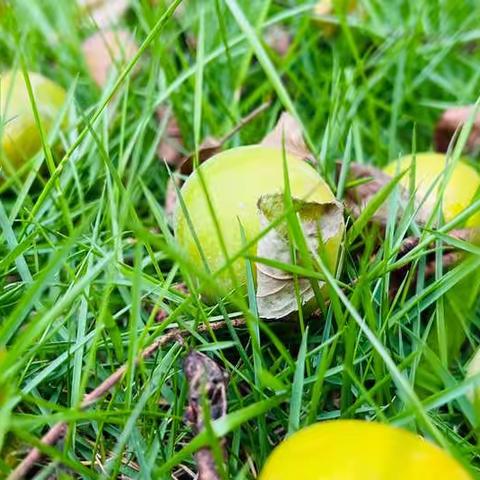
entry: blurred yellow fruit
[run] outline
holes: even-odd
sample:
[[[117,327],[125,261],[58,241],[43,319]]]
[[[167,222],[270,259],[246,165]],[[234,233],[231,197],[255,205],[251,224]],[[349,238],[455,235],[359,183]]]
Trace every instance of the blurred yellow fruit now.
[[[247,243],[261,232],[257,203],[261,195],[282,193],[284,188],[283,155],[281,149],[261,146],[246,146],[231,149],[215,155],[199,167],[205,181],[210,200],[218,222],[218,226],[224,240],[228,256],[232,257],[241,250],[244,243],[241,236],[239,221],[243,225]],[[226,264],[217,232],[198,173],[196,170],[187,180],[181,190],[182,198],[211,272],[218,270]],[[313,167],[299,158],[292,155],[286,155],[292,198],[322,203],[333,201],[334,197],[329,187]],[[179,244],[199,270],[204,270],[204,265],[184,212],[179,204],[175,217],[175,235]],[[336,263],[341,237],[339,235],[326,241],[324,247],[331,265]],[[244,258],[240,258],[233,263],[233,271],[239,285],[245,288],[246,280],[246,267]],[[234,285],[228,272],[224,272],[217,277],[219,285],[227,292],[233,289]],[[249,250],[251,255],[256,255],[256,245]]]
[[[268,459],[260,475],[259,480],[443,480],[471,480],[471,477],[459,463],[444,451],[420,437],[409,432],[383,424],[357,420],[339,420],[319,423],[301,430],[285,440],[275,449]]]
[[[357,7],[357,0],[320,0],[315,5],[313,9],[314,20],[321,29],[326,37],[328,38],[334,35],[338,27],[336,23],[332,23],[321,17],[334,16],[340,12],[345,11],[345,13],[352,13]]]
[[[476,352],[470,362],[467,369],[467,378],[469,378],[480,374],[480,349],[476,351]],[[478,386],[471,389],[468,394],[469,399],[473,402],[476,408],[479,409],[480,405],[480,378],[477,383]]]
[[[24,77],[21,71],[0,74],[0,135],[1,139],[0,164],[7,172],[11,169],[15,170],[20,167],[22,163],[34,156],[41,148],[41,139],[40,132],[37,126]],[[42,126],[46,136],[49,134],[66,100],[66,93],[64,89],[41,74],[30,72],[29,77]]]
[[[480,185],[480,175],[473,167],[460,160],[455,166],[446,184],[443,199],[443,214],[445,221],[449,222],[465,209],[470,206]],[[415,182],[419,200],[423,200],[432,185],[436,182],[424,204],[429,210],[433,209],[437,201],[437,194],[443,184],[443,176],[439,177],[447,168],[447,155],[429,152],[416,154],[416,161]],[[390,163],[383,171],[392,176],[410,167],[413,156],[409,155]],[[466,221],[466,227],[480,226],[480,213],[476,213]],[[410,179],[408,171],[400,182],[405,188],[409,188]]]

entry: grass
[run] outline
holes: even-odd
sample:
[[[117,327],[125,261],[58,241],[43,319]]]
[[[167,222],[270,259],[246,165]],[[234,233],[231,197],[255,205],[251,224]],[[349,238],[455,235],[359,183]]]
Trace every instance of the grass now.
[[[222,137],[246,115],[267,100],[272,106],[230,138],[227,147],[256,143],[272,128],[283,109],[299,119],[319,168],[340,199],[344,195],[346,176],[336,177],[337,158],[379,166],[407,152],[431,150],[434,124],[445,107],[476,102],[480,92],[479,5],[476,0],[360,0],[365,15],[359,18],[337,16],[337,34],[328,39],[311,18],[312,3],[283,0],[183,2],[184,12],[175,16],[164,1],[131,0],[128,12],[119,22],[131,30],[141,46],[136,57],[101,90],[90,79],[81,52],[81,42],[98,28],[70,2],[14,0],[12,14],[0,18],[0,68],[42,72],[66,88],[76,116],[68,129],[56,128],[23,174],[0,183],[0,478],[5,477],[48,428],[60,420],[72,426],[58,448],[42,447],[54,461],[36,472],[36,478],[172,478],[193,478],[195,449],[204,444],[216,445],[225,434],[228,447],[227,478],[255,478],[275,444],[298,429],[319,420],[343,418],[375,419],[419,432],[451,452],[480,478],[477,414],[465,394],[478,379],[465,379],[466,367],[479,342],[480,313],[477,306],[479,247],[446,236],[466,215],[437,229],[421,229],[414,223],[412,207],[399,224],[390,220],[384,234],[369,225],[374,208],[367,208],[359,219],[350,221],[338,279],[326,269],[321,258],[312,259],[302,268],[327,279],[330,301],[319,319],[304,318],[301,327],[268,324],[258,319],[251,267],[248,299],[228,299],[212,306],[177,291],[174,284],[185,282],[194,292],[193,267],[175,242],[163,207],[169,171],[156,156],[156,146],[165,134],[165,122],[159,124],[154,111],[161,105],[170,106],[184,136],[184,153],[196,150],[206,136]],[[224,366],[230,377],[228,392],[229,414],[195,438],[184,419],[188,390],[181,362],[190,348],[201,349]],[[96,387],[123,363],[128,365],[122,383],[92,409],[79,410],[82,395]],[[135,359],[142,349],[177,324],[190,331],[183,345],[174,343],[160,349],[155,356],[136,366]],[[473,255],[450,270],[441,270],[440,249],[449,242]],[[393,299],[388,296],[394,270],[412,260],[419,267]],[[285,56],[278,55],[264,40],[277,25],[291,33],[291,44]],[[301,254],[305,247],[295,214],[287,216],[293,243]],[[421,241],[404,259],[397,256],[403,237],[420,233]],[[422,279],[433,240],[438,269],[433,279]],[[386,201],[396,209],[396,191],[393,183],[377,194],[376,205]],[[225,330],[198,333],[198,325],[227,320]],[[247,326],[235,330],[230,321],[244,315]],[[155,319],[160,308],[170,315],[160,324]],[[381,243],[379,255],[371,259],[377,241]],[[478,198],[468,212],[480,209]],[[214,286],[214,276],[203,279]]]

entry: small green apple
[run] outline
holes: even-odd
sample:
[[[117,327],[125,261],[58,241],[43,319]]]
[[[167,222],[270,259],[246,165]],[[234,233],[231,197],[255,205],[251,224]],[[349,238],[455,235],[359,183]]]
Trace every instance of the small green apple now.
[[[35,155],[41,148],[41,139],[40,132],[37,126],[24,77],[21,71],[10,71],[0,75],[0,135],[1,139],[0,166],[10,172],[15,171],[26,161]],[[39,115],[45,134],[48,135],[54,125],[56,120],[66,101],[66,93],[64,89],[41,74],[30,72],[29,77]]]
[[[257,204],[262,195],[284,193],[283,153],[281,149],[262,146],[244,146],[225,151],[214,156],[199,166],[218,225],[229,259],[238,253],[244,245],[240,225],[242,225],[247,243],[252,240],[262,231]],[[186,209],[208,267],[207,271],[215,272],[225,265],[226,261],[221,245],[214,220],[197,170],[187,180],[181,190],[184,208],[179,204],[176,210],[174,222],[176,239],[190,260],[200,270],[205,270],[205,266],[184,210]],[[335,200],[330,188],[313,167],[296,156],[286,154],[286,161],[292,198],[313,202],[325,203]],[[228,271],[224,271],[217,276],[218,285],[228,292],[234,288],[235,283],[242,288],[244,293],[247,278],[245,260],[240,258],[231,264],[236,283]],[[339,234],[325,242],[324,247],[330,266],[335,266],[343,229],[343,223]],[[248,254],[256,255],[257,245],[253,245]],[[204,295],[209,299],[209,293],[204,290]]]

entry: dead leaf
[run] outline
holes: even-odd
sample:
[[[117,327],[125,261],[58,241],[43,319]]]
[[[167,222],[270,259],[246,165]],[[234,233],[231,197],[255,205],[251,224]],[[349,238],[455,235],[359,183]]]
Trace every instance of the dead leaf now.
[[[185,158],[182,152],[184,147],[181,132],[177,121],[171,110],[164,106],[162,106],[157,109],[157,117],[160,123],[164,121],[167,116],[167,123],[165,132],[157,148],[157,153],[159,157],[170,165],[176,167],[180,166]]]
[[[214,137],[206,137],[205,139],[199,147],[198,152],[198,161],[200,165],[211,157],[220,152],[223,144],[223,140],[219,140]],[[192,152],[187,156],[184,159],[179,168],[179,171],[184,175],[189,175],[193,172],[195,153]]]
[[[264,137],[260,144],[264,146],[269,146],[279,148],[283,148],[284,144],[286,152],[304,159],[311,159],[312,156],[304,141],[302,127],[295,117],[284,111],[273,130]]]
[[[184,371],[189,386],[188,397],[189,404],[187,410],[186,417],[196,435],[204,430],[204,411],[202,403],[204,401],[208,402],[208,407],[211,419],[215,420],[227,415],[227,385],[228,377],[225,371],[220,368],[215,362],[203,353],[192,351],[188,355],[184,362]],[[195,454],[198,468],[198,480],[218,480],[221,478],[218,473],[214,458],[209,448],[202,448]]]
[[[267,319],[279,319],[284,318],[298,310],[294,279],[293,274],[257,262],[257,304],[260,317]],[[325,203],[307,202],[297,199],[293,199],[297,208],[306,242],[310,252],[318,253],[321,245],[342,232],[344,227],[343,214],[343,206],[338,202],[334,200]],[[266,258],[286,264],[291,264],[291,246],[286,230],[285,223],[269,231],[258,243],[257,253],[259,257]],[[269,194],[261,197],[258,202],[259,215],[262,229],[268,227],[272,221],[284,212],[284,202],[282,194]],[[314,296],[311,279],[297,277],[302,305],[308,303]],[[318,281],[319,288],[323,283]]]
[[[465,251],[458,250],[446,241],[443,247],[442,263],[442,267],[446,270],[456,265],[465,258]],[[392,272],[390,280],[390,285],[389,294],[391,298],[395,297],[399,289],[408,275],[417,271],[411,272],[412,266],[410,263]],[[456,229],[449,232],[448,236],[458,240],[461,240],[475,244],[478,244],[480,240],[480,228],[465,228],[463,229]],[[404,239],[399,251],[398,258],[400,259],[406,255],[418,245],[420,240],[418,237],[411,236]],[[435,275],[437,267],[437,260],[434,252],[427,254],[424,272],[424,278],[427,279]],[[432,250],[434,246],[433,243],[427,247]]]
[[[347,209],[352,213],[354,217],[358,217],[379,190],[392,181],[392,177],[376,167],[352,162],[349,166],[348,181],[354,183],[363,179],[365,182],[356,184],[346,190],[344,202]],[[384,226],[386,225],[389,217],[389,203],[385,202],[375,213],[370,220]],[[415,207],[419,207],[416,218],[416,222],[420,224],[425,224],[429,219],[432,212],[425,203],[420,206],[420,199],[416,202]],[[403,206],[406,206],[410,198],[409,190],[398,184],[399,197],[400,202],[398,210],[398,218],[402,217],[404,213]],[[340,160],[337,164],[337,171],[340,171],[342,164]]]
[[[90,74],[99,87],[103,87],[107,82],[109,74],[112,68],[119,68],[131,60],[138,50],[137,44],[131,34],[125,30],[112,31],[100,31],[95,33],[84,42],[82,47],[86,63]]]
[[[281,57],[285,56],[288,52],[288,50],[292,42],[292,36],[287,29],[287,28],[281,25],[275,24],[267,29],[264,38],[267,45]]]
[[[434,139],[436,151],[443,152],[447,152],[450,143],[456,131],[464,125],[472,114],[476,106],[471,105],[451,108],[445,111],[437,123],[435,130]],[[471,131],[467,141],[466,148],[467,152],[476,152],[480,147],[480,113],[478,113],[476,117]]]
[[[116,25],[129,7],[129,0],[77,0],[79,6],[92,20],[100,29],[104,29]]]

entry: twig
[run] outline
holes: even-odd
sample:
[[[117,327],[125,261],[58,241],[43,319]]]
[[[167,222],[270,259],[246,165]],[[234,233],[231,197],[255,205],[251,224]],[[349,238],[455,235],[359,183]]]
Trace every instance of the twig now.
[[[127,363],[120,367],[97,387],[89,393],[85,395],[80,406],[82,410],[89,408],[99,400],[122,379],[127,369]],[[152,356],[159,348],[189,335],[189,331],[175,328],[159,338],[143,350],[137,359],[136,366],[142,361]],[[11,472],[7,480],[19,480],[25,477],[30,470],[41,460],[43,453],[37,448],[33,448],[17,467]],[[50,446],[54,445],[66,434],[67,428],[67,422],[57,422],[41,439],[41,443]],[[207,325],[202,325],[197,328],[199,332],[215,331],[223,328],[228,324],[224,321],[220,321]],[[245,325],[245,318],[231,319],[232,326],[237,327]]]

